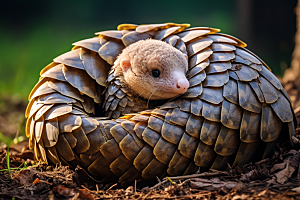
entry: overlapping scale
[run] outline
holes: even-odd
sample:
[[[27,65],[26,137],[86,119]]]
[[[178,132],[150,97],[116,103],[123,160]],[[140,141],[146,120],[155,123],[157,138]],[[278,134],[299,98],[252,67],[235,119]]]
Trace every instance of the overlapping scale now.
[[[218,63],[210,63],[208,67],[205,68],[206,75],[207,74],[211,74],[215,73],[224,72],[231,68],[231,63],[229,62],[222,62]]]
[[[235,58],[235,57],[234,53],[230,52],[215,52],[215,54],[214,52],[210,58],[210,62],[216,62],[229,61]]]
[[[210,63],[208,59],[203,61],[202,62],[202,58],[198,59],[197,56],[195,60],[194,58],[196,57],[192,57],[191,59],[190,57],[189,64],[189,70],[191,70],[196,66],[202,70],[206,68]],[[207,57],[205,56],[209,57],[209,55],[204,56]],[[199,55],[198,53],[197,55]]]
[[[237,154],[233,163],[233,166],[240,165],[244,163],[248,163],[256,157],[259,152],[260,147],[261,143],[260,141],[256,141],[258,142],[247,143],[241,142],[239,147],[238,150]]]
[[[182,137],[178,146],[178,148],[181,154],[186,157],[190,159],[193,159],[199,142],[199,139],[196,138],[191,136],[186,133],[184,133]]]
[[[265,101],[262,91],[259,86],[257,81],[253,81],[249,82],[249,83],[251,87],[255,93],[260,102],[265,102]]]
[[[92,78],[96,80],[96,81],[99,85],[106,86],[106,82],[108,73],[111,67],[111,66],[106,63],[96,52],[85,50],[87,49],[82,48],[80,54],[84,67],[87,72]]]
[[[243,64],[248,66],[252,64],[249,60],[244,59],[238,55],[235,55],[235,59],[234,57],[233,62],[236,63]]]
[[[238,42],[230,38],[225,36],[226,35],[217,34],[214,34],[206,36],[214,41],[212,42],[223,43],[227,43],[237,45],[238,43]]]
[[[234,154],[239,146],[240,142],[239,138],[239,134],[237,130],[227,128],[224,126],[222,126],[218,135],[216,142],[214,146],[214,151],[215,149],[216,153],[222,156],[229,156]]]
[[[188,75],[187,73],[187,78],[190,79],[199,74],[202,73],[203,77],[204,75],[203,80],[201,80],[201,82],[205,79],[206,75],[206,74],[203,70],[206,68],[202,66],[204,65],[197,65],[195,66],[189,70]],[[207,66],[209,64],[208,62]]]
[[[81,119],[81,117],[79,116],[67,114],[62,116],[61,115],[58,119],[59,123],[59,130],[62,132],[71,132],[76,129],[80,127],[82,122]]]
[[[188,80],[190,85],[190,87],[196,86],[202,83],[202,81],[206,80],[207,78],[207,76],[205,72],[199,72],[199,73],[195,75]]]
[[[227,99],[229,101],[233,103],[238,104],[238,93],[237,82],[234,80],[233,80],[230,78],[228,82],[224,85],[223,90],[223,97]]]
[[[177,149],[177,145],[170,143],[162,138],[160,138],[155,146],[153,150],[153,154],[154,154],[157,160],[166,165],[168,165],[168,164],[172,158],[174,154]]]
[[[177,125],[173,125],[166,122],[165,121],[162,127],[161,134],[163,138],[173,144],[177,144],[179,143],[182,136],[184,132],[184,129],[181,127]]]
[[[251,143],[259,140],[260,138],[260,130],[261,114],[257,113],[249,112],[251,111],[244,110],[240,127],[240,138],[243,142],[247,143]]]
[[[235,41],[234,44],[238,43],[237,44],[237,46],[243,48],[247,46],[247,44],[237,38],[230,35],[225,34],[221,33],[219,33],[215,34],[222,37],[226,37],[228,39]],[[231,41],[228,43],[232,43]]]
[[[100,42],[100,38],[98,37],[94,37],[96,38],[91,38],[79,41],[72,44],[73,45],[81,47],[83,47],[92,51],[97,52],[98,52],[98,51],[101,46]]]
[[[248,52],[243,49],[239,48],[237,48],[235,52],[236,54],[245,60],[247,60],[251,62],[252,63],[257,64],[259,65],[263,63],[254,56]]]
[[[260,113],[262,105],[261,104],[257,98],[255,94],[251,88],[249,84],[242,82],[238,81],[238,87],[239,101],[239,105],[246,110],[257,113]]]
[[[53,67],[49,69],[41,74],[41,77],[46,77],[51,78],[62,81],[66,81],[66,80],[63,73],[63,66],[65,65],[61,64],[58,64]]]
[[[238,81],[239,79],[235,72],[230,70],[229,69],[229,73],[228,71],[230,77],[235,80]]]
[[[45,79],[45,77],[41,77],[38,82],[31,91],[28,97],[29,102],[30,100],[33,95],[41,85],[42,85],[46,82],[50,80],[50,79],[46,77]]]
[[[191,31],[187,31],[177,34],[182,40],[186,43],[194,39],[207,34],[210,33],[210,30],[189,30]]]
[[[86,132],[81,128],[77,128],[79,129],[76,129],[72,132],[73,136],[77,139],[77,143],[75,147],[74,148],[77,153],[82,153],[87,151],[90,147],[90,143],[87,136],[86,137]]]
[[[194,98],[191,103],[191,113],[197,116],[201,116],[202,115],[201,112],[203,104],[203,100],[202,102],[199,98]]]
[[[148,24],[150,25],[146,24],[148,25],[139,25],[138,28],[137,26],[135,30],[139,33],[142,33],[150,31],[156,29],[164,27],[167,27],[167,24]]]
[[[46,112],[44,116],[45,120],[50,120],[63,115],[70,113],[72,110],[72,106],[67,104],[60,104],[56,105],[52,107]]]
[[[202,112],[202,116],[206,119],[213,121],[219,122],[221,118],[221,107],[222,109],[221,105],[216,105],[204,102],[203,105]]]
[[[278,98],[278,92],[276,88],[264,78],[263,77],[259,77],[258,80],[259,80],[258,85],[261,90],[262,93],[265,100],[265,102],[270,104],[276,102]]]
[[[176,43],[174,47],[182,52],[182,53],[187,54],[188,54],[187,51],[185,43],[180,39],[179,39],[177,43]]]
[[[41,104],[42,106],[37,108],[38,111],[36,113],[34,117],[34,120],[37,121],[42,117],[43,117],[43,116],[50,108],[54,106],[54,104],[47,104],[45,105]]]
[[[193,87],[189,87],[186,93],[183,94],[182,97],[187,98],[195,98],[201,95],[203,90],[202,84],[200,84],[198,85]]]
[[[275,103],[271,104],[271,108],[272,107],[274,111],[281,120],[283,122],[289,122],[293,120],[293,115],[290,104],[289,103],[287,99],[282,95],[280,95],[278,99]]]
[[[95,33],[95,35],[98,35],[108,37],[114,39],[116,39],[121,40],[122,36],[122,31],[114,30],[110,30],[106,31],[103,31]]]
[[[168,167],[167,172],[170,176],[177,176],[181,174],[185,175],[186,174],[185,170],[186,171],[190,164],[193,164],[193,162],[191,162],[191,160],[182,155],[181,154],[177,149],[174,154],[172,158],[169,163]],[[194,173],[197,169],[198,168],[194,169],[192,169],[186,173],[189,174]]]
[[[98,51],[98,52],[102,59],[104,59],[108,64],[113,65],[115,60],[117,59],[117,57],[125,47],[122,42],[118,42],[111,40],[110,40],[102,46],[101,47]]]
[[[194,161],[197,166],[205,168],[210,168],[210,167],[213,163],[216,156],[216,154],[213,146],[207,145],[203,143],[200,141],[198,146],[196,150],[195,156],[194,157]]]
[[[237,49],[236,48],[234,45],[232,45],[224,43],[213,43],[211,47],[214,52],[231,52]]]
[[[258,72],[255,70],[254,70],[247,66],[246,65],[234,64],[233,67],[235,68],[239,68],[239,69],[234,71],[237,75],[239,79],[239,80],[244,81],[251,81],[258,78],[259,76]],[[236,66],[239,65],[239,67]]]
[[[200,140],[207,145],[213,146],[215,143],[222,125],[221,123],[216,122],[205,119],[202,125],[200,135]]]
[[[270,142],[275,141],[278,137],[280,133],[282,125],[282,122],[277,116],[269,105],[263,105],[262,110],[261,120],[260,133],[260,138],[265,142]]]
[[[239,129],[243,111],[241,107],[240,106],[233,103],[231,103],[226,100],[225,99],[222,103],[221,116],[221,123],[228,128],[233,129]]]
[[[178,43],[177,42],[181,40],[179,36],[175,35],[172,35],[164,39],[165,42],[174,47],[176,47],[174,46]]]
[[[198,53],[208,47],[213,43],[213,40],[212,40],[208,38],[199,38],[201,39],[197,39],[197,40],[192,42],[187,45],[187,52],[189,56],[190,57]]]
[[[265,78],[275,87],[279,90],[283,90],[281,89],[283,88],[280,82],[273,73],[264,66],[262,66],[262,70],[259,73]]]
[[[65,65],[67,65],[76,68],[84,70],[84,65],[83,67],[82,60],[80,58],[80,54],[81,48],[70,51],[55,58],[54,61],[54,62],[61,63]]]
[[[54,90],[50,87],[49,88],[48,82],[44,82],[44,83],[40,85],[40,86],[32,95],[30,99],[30,101],[35,98],[39,96],[45,95],[48,94],[57,92]]]
[[[119,26],[118,24],[117,30],[133,30],[137,27],[139,26],[135,24],[120,24]]]
[[[162,40],[169,36],[169,35],[173,34],[178,31],[181,27],[175,27],[177,26],[166,29],[161,30],[156,32],[154,36],[154,39],[158,40]]]
[[[187,99],[183,98],[181,102],[179,103],[178,104],[181,111],[184,111],[190,113],[191,111],[191,105],[192,101],[191,99]]]
[[[73,99],[56,92],[57,93],[44,94],[46,95],[39,96],[37,103],[38,101],[38,103],[49,104],[55,104],[64,103],[69,104],[74,103],[77,101]]]
[[[92,98],[95,98],[97,94],[96,95],[95,85],[95,81],[89,76],[81,70],[74,68],[66,66],[63,66],[63,72],[66,79],[70,84],[84,94],[85,94]]]
[[[147,33],[141,33],[133,31],[131,32],[130,32],[126,34],[122,37],[122,41],[125,46],[129,46],[131,44],[140,40],[143,40],[152,38],[152,34],[145,32]]]
[[[201,95],[200,94],[200,98],[204,100],[213,104],[218,104],[222,102],[223,100],[223,91],[222,87],[206,87],[202,89],[204,90],[203,91]]]
[[[204,118],[199,116],[198,116],[191,114],[186,124],[186,128],[185,130],[189,135],[194,137],[196,138],[200,138],[200,132],[203,122]]]
[[[206,87],[218,87],[222,86],[228,82],[229,80],[229,75],[227,71],[218,73],[211,74],[207,74],[205,80],[203,82],[203,86]]]
[[[64,82],[53,80],[48,82],[49,87],[63,95],[76,99],[82,102],[83,102],[83,99],[78,90],[73,87],[69,84]]]

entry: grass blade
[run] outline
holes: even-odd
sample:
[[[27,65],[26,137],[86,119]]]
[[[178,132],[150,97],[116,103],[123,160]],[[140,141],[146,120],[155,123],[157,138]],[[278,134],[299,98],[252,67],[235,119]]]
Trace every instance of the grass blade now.
[[[173,185],[174,183],[168,176],[167,178]]]
[[[10,158],[9,160],[9,147],[7,147],[7,155],[6,159],[7,163],[8,172],[10,175],[10,176],[12,180],[12,176],[9,162]]]

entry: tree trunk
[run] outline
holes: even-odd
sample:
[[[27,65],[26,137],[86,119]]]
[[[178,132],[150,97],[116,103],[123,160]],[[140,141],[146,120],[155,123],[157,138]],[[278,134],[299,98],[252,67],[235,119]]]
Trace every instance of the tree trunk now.
[[[298,3],[296,9],[295,7],[296,17],[297,15],[296,23],[297,31],[295,37],[295,45],[294,50],[292,56],[291,67],[285,71],[283,78],[283,83],[287,84],[289,82],[293,82],[295,81],[300,82],[300,80],[298,80],[300,76],[300,0],[298,0]],[[299,90],[297,91],[300,91],[300,84],[297,84]]]

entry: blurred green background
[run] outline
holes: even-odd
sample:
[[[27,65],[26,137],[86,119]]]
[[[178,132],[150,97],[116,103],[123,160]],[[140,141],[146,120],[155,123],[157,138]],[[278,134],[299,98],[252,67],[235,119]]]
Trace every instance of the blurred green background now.
[[[168,22],[189,23],[193,26],[206,26],[220,28],[222,32],[236,36],[248,44],[248,48],[262,58],[272,69],[277,74],[282,75],[285,68],[289,66],[293,49],[293,39],[296,29],[296,23],[294,10],[297,0],[284,1],[280,0],[219,0],[212,1],[190,0],[182,1],[177,0],[167,1],[158,0],[148,1],[126,1],[116,0],[112,1],[94,0],[81,1],[77,0],[69,1],[53,0],[49,1],[31,0],[12,0],[1,2],[0,11],[0,96],[8,96],[20,99],[26,99],[30,91],[38,79],[40,70],[49,63],[57,56],[71,49],[73,42],[94,36],[94,32],[110,29],[115,29],[118,24],[123,23],[137,23],[135,24]]]

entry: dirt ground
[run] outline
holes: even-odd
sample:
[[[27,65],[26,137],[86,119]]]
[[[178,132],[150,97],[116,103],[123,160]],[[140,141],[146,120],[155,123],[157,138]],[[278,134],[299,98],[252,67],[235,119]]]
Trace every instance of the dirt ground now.
[[[20,143],[11,145],[7,154],[7,145],[0,144],[0,199],[28,199],[32,200],[39,199],[225,199],[230,199],[234,200],[243,199],[300,199],[300,172],[299,167],[300,155],[300,151],[296,150],[290,150],[277,147],[273,158],[264,160],[254,163],[234,167],[228,166],[227,171],[211,171],[187,176],[175,177],[170,177],[145,186],[137,182],[133,185],[126,188],[122,188],[116,183],[104,185],[90,177],[82,168],[71,169],[65,166],[48,166],[37,163],[34,159],[34,152],[28,148],[28,143],[27,139]],[[15,137],[16,133],[20,137],[24,128],[24,115],[26,104],[20,101],[12,101],[8,98],[2,98],[0,102],[7,105],[0,110],[0,129],[5,136]],[[300,116],[300,110],[294,107],[300,107],[300,99],[294,99],[293,103],[296,116]],[[290,91],[295,92],[295,87],[290,85]],[[7,162],[7,155],[9,155],[9,172]],[[298,138],[294,138],[295,143],[300,143]]]

